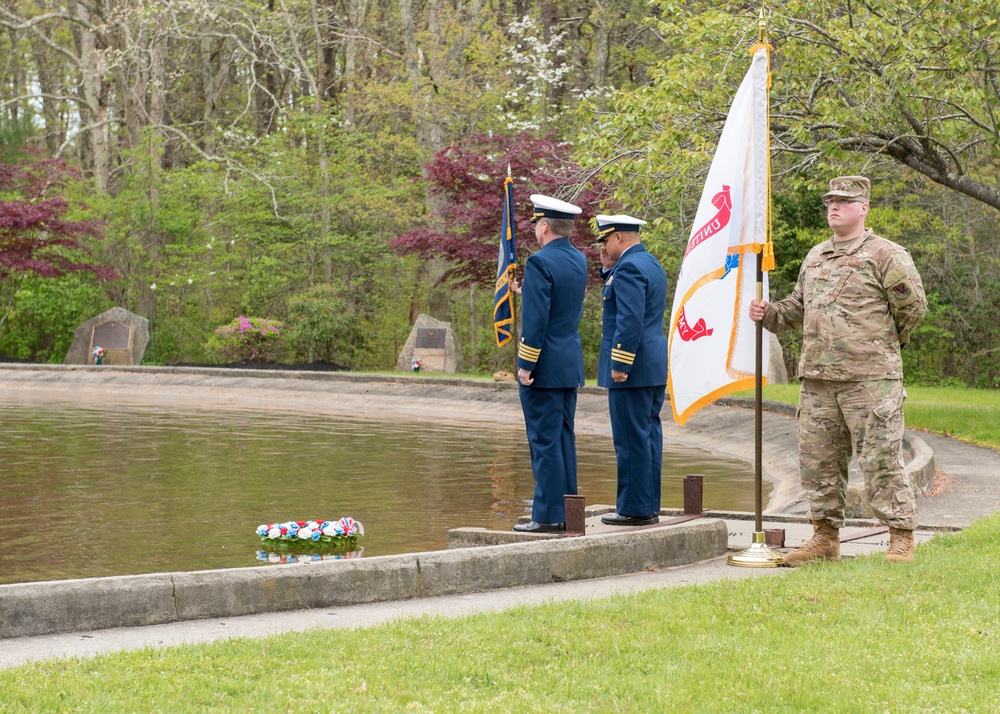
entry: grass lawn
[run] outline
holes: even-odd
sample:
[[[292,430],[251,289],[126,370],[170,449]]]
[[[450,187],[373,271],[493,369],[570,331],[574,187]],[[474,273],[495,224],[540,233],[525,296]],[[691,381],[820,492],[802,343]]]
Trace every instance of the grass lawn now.
[[[907,427],[953,437],[960,440],[1000,450],[1000,392],[994,390],[942,387],[906,386],[907,398],[905,405],[905,421]],[[794,404],[798,401],[799,384],[768,385],[763,388],[763,398]],[[740,392],[735,396],[752,397],[753,391]]]
[[[917,560],[911,565],[884,564],[880,555],[799,569],[779,576],[658,590],[590,602],[569,602],[459,618],[419,618],[356,631],[321,631],[109,655],[90,660],[47,661],[0,672],[0,698],[5,712],[200,712],[204,711],[493,712],[819,712],[1000,712],[1000,584],[995,565],[1000,557],[1000,515],[980,520],[963,533],[942,535],[917,549]]]

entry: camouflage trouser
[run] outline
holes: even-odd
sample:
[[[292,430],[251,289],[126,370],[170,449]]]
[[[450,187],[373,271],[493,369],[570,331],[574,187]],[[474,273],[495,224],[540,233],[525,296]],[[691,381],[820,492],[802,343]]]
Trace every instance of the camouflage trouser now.
[[[868,501],[877,517],[890,527],[912,531],[916,525],[915,497],[903,469],[902,447],[904,390],[900,380],[837,381],[804,379],[801,386],[799,406],[799,435],[801,483],[810,500],[811,513],[813,520],[828,520],[836,527],[843,527],[849,463],[854,447],[863,474]]]

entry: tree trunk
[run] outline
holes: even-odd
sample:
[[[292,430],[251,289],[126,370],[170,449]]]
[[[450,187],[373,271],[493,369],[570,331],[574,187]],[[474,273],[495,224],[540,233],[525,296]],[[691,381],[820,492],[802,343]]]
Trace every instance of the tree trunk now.
[[[324,72],[324,46],[316,2],[310,2],[315,45],[316,76],[312,87],[315,97],[315,112],[316,116],[318,157],[320,176],[320,247],[322,259],[323,279],[324,283],[331,283],[333,276],[333,262],[332,249],[330,244],[331,224],[329,155],[326,140],[326,132],[324,90],[325,85]]]
[[[46,46],[36,41],[32,45],[35,62],[38,69],[38,82],[42,95],[42,117],[44,122],[46,147],[50,156],[57,156],[62,145],[65,135],[65,128],[61,120],[59,110],[59,103],[55,96],[61,93],[61,83],[58,77],[58,70],[60,66]]]
[[[607,9],[598,4],[594,9],[592,17],[594,22],[595,33],[594,68],[592,80],[592,86],[599,88],[604,88],[607,82],[610,59],[610,44],[609,29],[606,15]]]
[[[477,371],[478,365],[477,334],[476,305],[476,289],[475,285],[470,285],[469,290],[470,326],[470,371],[474,373]]]
[[[144,28],[140,25],[135,36],[126,29],[120,28],[114,35],[116,50],[123,54],[123,60],[118,67],[116,85],[120,87],[119,96],[125,129],[125,140],[127,148],[133,150],[138,148],[142,140],[142,131],[146,123],[146,94],[150,79],[146,43],[148,39]]]
[[[358,46],[358,37],[362,35],[363,27],[371,7],[371,0],[348,0],[347,4],[348,34],[344,47],[344,85],[348,99],[345,108],[345,119],[350,123],[354,123],[356,115],[354,91],[357,87],[356,82]]]
[[[272,53],[255,34],[254,39],[254,46],[255,60],[253,64],[255,112],[255,129],[258,137],[268,134],[273,131],[276,111],[277,82],[274,71]],[[267,0],[267,13],[274,13],[274,0]]]
[[[149,140],[150,191],[149,198],[154,206],[158,204],[164,164],[164,136],[162,127],[166,125],[166,57],[168,49],[168,38],[157,33],[154,37],[150,50],[149,108],[148,112],[151,129]]]
[[[89,4],[78,0],[75,4],[76,15],[83,25],[79,31],[81,83],[81,91],[86,110],[87,118],[80,118],[87,128],[83,130],[88,138],[92,164],[91,169],[97,191],[101,193],[107,193],[109,183],[110,165],[107,88],[104,82],[106,47],[96,31],[89,27],[95,19],[91,13]]]

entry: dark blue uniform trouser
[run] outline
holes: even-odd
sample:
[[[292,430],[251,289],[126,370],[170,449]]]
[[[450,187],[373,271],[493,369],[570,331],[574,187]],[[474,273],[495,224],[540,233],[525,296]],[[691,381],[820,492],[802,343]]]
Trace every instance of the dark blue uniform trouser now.
[[[617,462],[617,513],[628,516],[648,516],[659,512],[661,499],[662,461],[662,428],[660,413],[665,398],[665,386],[612,389],[608,391],[610,415]]]
[[[536,482],[532,510],[532,520],[541,523],[565,523],[564,494],[577,494],[577,470],[574,425],[577,396],[577,388],[553,389],[526,387],[521,385],[519,391],[530,451],[533,474]]]

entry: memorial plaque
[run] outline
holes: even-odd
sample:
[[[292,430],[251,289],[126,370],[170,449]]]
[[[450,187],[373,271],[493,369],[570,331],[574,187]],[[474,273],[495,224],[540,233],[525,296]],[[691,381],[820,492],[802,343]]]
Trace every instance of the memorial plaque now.
[[[420,328],[417,330],[416,345],[416,349],[444,349],[446,340],[447,330],[443,328]]]
[[[104,350],[126,350],[130,349],[131,331],[130,327],[118,321],[109,321],[94,327],[91,345],[92,348],[100,345]]]
[[[93,350],[100,345],[105,352],[101,365],[136,365],[141,364],[146,347],[150,343],[149,323],[146,318],[119,307],[114,307],[80,324],[75,330],[73,341],[64,360],[64,364],[95,364]]]
[[[450,323],[441,321],[421,313],[415,320],[408,337],[399,354],[396,365],[396,371],[407,372],[414,371],[413,359],[418,358],[421,363],[421,372],[436,372],[453,373],[461,371],[462,358],[455,334]]]

